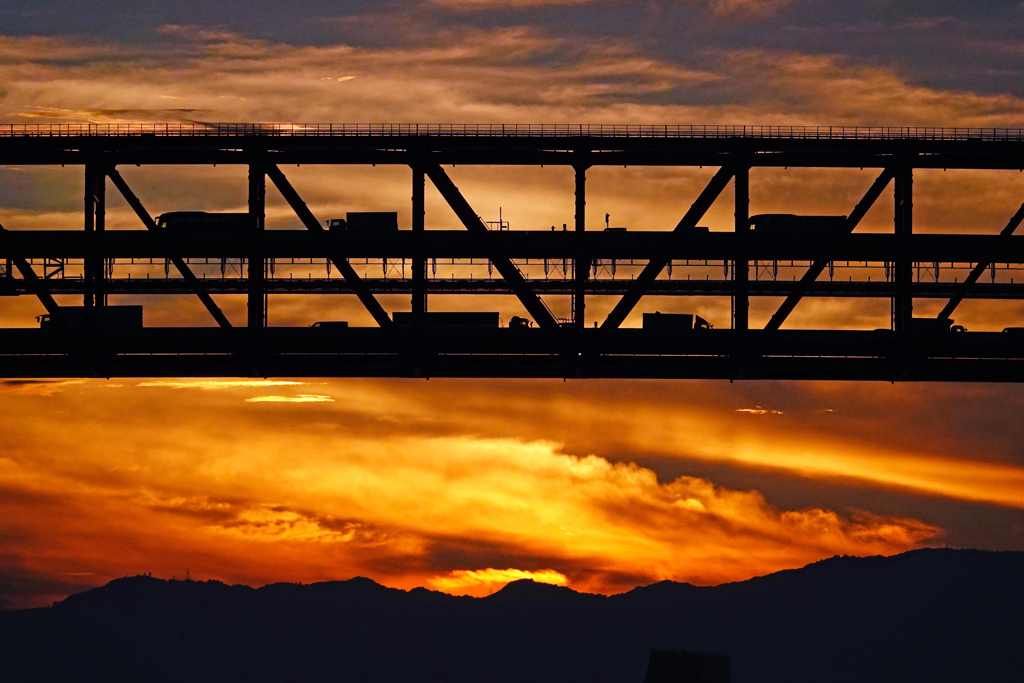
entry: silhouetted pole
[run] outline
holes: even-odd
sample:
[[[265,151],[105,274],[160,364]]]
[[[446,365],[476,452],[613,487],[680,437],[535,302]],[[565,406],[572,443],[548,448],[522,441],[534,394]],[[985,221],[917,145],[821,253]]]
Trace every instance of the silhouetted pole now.
[[[590,259],[580,254],[574,259],[573,266],[575,285],[572,304],[573,316],[573,321],[576,328],[585,328],[585,286],[589,275],[590,265]],[[574,169],[575,173],[575,233],[580,236],[585,232],[586,204],[586,172],[589,165],[575,165]]]
[[[748,262],[745,255],[746,242],[745,238],[749,231],[749,168],[739,168],[736,172],[734,181],[735,191],[735,231],[740,236],[739,245],[739,253],[742,258],[738,257],[734,260],[733,275],[735,290],[733,300],[733,326],[735,330],[747,330],[749,326]]]
[[[84,229],[88,234],[105,231],[105,176],[97,162],[86,162],[85,169],[84,214],[85,220]],[[105,258],[90,256],[84,260],[84,305],[88,308],[106,305],[105,278]]]
[[[427,311],[427,259],[424,252],[422,240],[425,227],[425,174],[422,169],[414,167],[412,171],[412,232],[417,236],[412,278],[412,311],[415,316],[421,315]]]
[[[260,329],[266,326],[265,262],[263,254],[252,248],[249,253],[248,273],[248,328],[253,329]],[[258,232],[265,229],[265,211],[266,177],[264,169],[259,165],[250,163],[248,179],[248,206],[253,229]]]
[[[893,329],[901,333],[909,330],[913,312],[913,305],[911,288],[912,282],[912,263],[909,257],[909,244],[913,223],[913,169],[909,165],[898,167],[895,178],[895,232],[897,236],[897,249],[894,272]]]

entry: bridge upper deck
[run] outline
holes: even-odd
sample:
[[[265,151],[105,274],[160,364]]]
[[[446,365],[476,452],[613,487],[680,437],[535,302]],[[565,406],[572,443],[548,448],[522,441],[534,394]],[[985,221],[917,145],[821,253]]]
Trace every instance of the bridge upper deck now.
[[[183,123],[111,124],[0,124],[0,164],[78,164],[103,154],[111,163],[205,163],[248,164],[254,153],[271,154],[282,163],[356,164],[361,163],[406,164],[424,155],[439,163],[514,165],[717,165],[734,162],[748,166],[879,167],[899,163],[916,168],[962,168],[1019,169],[1024,167],[1024,129],[1000,128],[569,124],[476,124]]]

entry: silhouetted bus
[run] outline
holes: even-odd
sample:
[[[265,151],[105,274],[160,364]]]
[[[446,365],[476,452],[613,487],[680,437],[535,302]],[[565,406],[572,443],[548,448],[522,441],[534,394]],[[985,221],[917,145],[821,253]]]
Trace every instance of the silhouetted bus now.
[[[653,313],[644,313],[642,317],[642,327],[646,330],[669,331],[697,331],[713,329],[713,325],[701,317],[693,314],[672,314],[657,312]]]
[[[212,213],[197,211],[177,211],[163,214],[156,218],[157,227],[180,232],[243,232],[255,230],[256,224],[254,217],[248,213]]]
[[[398,230],[397,212],[348,212],[345,219],[338,218],[328,220],[326,223],[328,230],[333,231],[339,230],[358,231],[389,232]]]
[[[847,218],[846,216],[827,216],[780,214],[760,214],[749,217],[752,231],[763,233],[804,234],[815,234],[833,232],[839,229],[843,225]]]
[[[125,306],[103,306],[88,308],[81,306],[61,306],[59,310],[61,316],[68,326],[74,329],[84,328],[90,321],[97,327],[112,330],[124,330],[141,329],[143,325],[143,307],[139,305],[129,305]],[[49,314],[44,314],[36,317],[42,329],[54,329],[59,327],[58,322]]]

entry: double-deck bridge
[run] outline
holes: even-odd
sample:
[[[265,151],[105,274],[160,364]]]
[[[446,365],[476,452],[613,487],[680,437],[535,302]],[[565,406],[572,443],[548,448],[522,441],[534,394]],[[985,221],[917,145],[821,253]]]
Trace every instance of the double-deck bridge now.
[[[1024,207],[1008,206],[1006,227],[989,235],[913,234],[913,185],[915,169],[1021,169],[1024,165],[1024,131],[995,129],[646,126],[161,124],[153,125],[0,125],[0,166],[81,166],[85,185],[83,230],[3,230],[0,234],[0,295],[38,297],[49,319],[41,328],[0,329],[0,377],[121,376],[217,376],[564,377],[1024,381],[1024,331],[958,331],[950,319],[963,299],[1024,299],[1024,285],[1006,276],[1024,265],[1024,238],[1012,235],[1024,217]],[[237,164],[248,168],[249,230],[177,231],[160,226],[117,169],[124,166]],[[291,165],[401,165],[411,169],[412,218],[410,231],[326,230],[281,169]],[[599,166],[709,166],[718,170],[672,230],[586,231],[586,171]],[[567,229],[512,231],[484,223],[443,168],[449,165],[565,166],[575,172],[575,221]],[[843,217],[818,230],[751,230],[748,177],[752,168],[876,168],[876,176],[857,205],[838,208]],[[369,312],[376,326],[275,327],[267,325],[268,296],[283,294],[351,294]],[[891,303],[891,328],[884,330],[794,330],[783,326],[804,297],[885,298]],[[110,295],[194,294],[209,311],[212,327],[150,327],[112,322]],[[644,296],[730,297],[731,325],[697,330],[678,321],[629,329],[622,324]],[[513,326],[443,323],[427,306],[432,294],[515,296],[523,309]],[[428,180],[449,205],[466,230],[426,230],[424,200]],[[697,227],[709,208],[730,184],[735,198],[735,230],[710,233]],[[304,230],[265,230],[265,202],[268,185],[283,195]],[[106,196],[120,193],[139,218],[139,230],[106,230]],[[894,198],[892,233],[857,233],[862,217],[885,195]],[[750,297],[785,297],[766,326],[750,327]],[[247,319],[231,321],[214,298],[227,293],[247,297]],[[407,318],[399,325],[379,301],[380,295],[408,296]],[[914,317],[914,299],[944,300],[938,317]],[[609,314],[587,316],[588,296],[616,297]],[[542,297],[569,297],[571,316],[556,318]],[[82,306],[57,305],[60,295],[76,295]]]

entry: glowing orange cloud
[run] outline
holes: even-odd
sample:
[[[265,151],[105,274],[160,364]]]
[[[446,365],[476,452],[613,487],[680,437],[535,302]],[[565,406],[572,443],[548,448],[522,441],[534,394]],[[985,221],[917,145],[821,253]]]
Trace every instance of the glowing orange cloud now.
[[[761,493],[720,487],[703,478],[684,476],[662,482],[649,468],[592,455],[571,455],[551,441],[487,437],[458,428],[452,433],[427,428],[425,420],[443,419],[450,409],[443,402],[411,419],[407,395],[373,383],[330,383],[324,386],[335,402],[298,405],[245,402],[263,387],[246,385],[186,390],[172,386],[111,389],[93,380],[50,395],[0,394],[9,427],[0,437],[0,534],[15,540],[19,570],[49,578],[90,571],[95,581],[138,570],[174,575],[189,567],[193,575],[254,583],[286,579],[308,581],[365,575],[398,588],[425,585],[453,592],[487,593],[512,577],[558,578],[576,589],[613,592],[664,578],[707,584],[746,578],[837,554],[890,554],[921,545],[941,532],[934,526],[911,519],[834,512],[820,507],[784,510],[769,504]],[[57,411],[65,415],[66,430],[53,430],[45,417]]]

